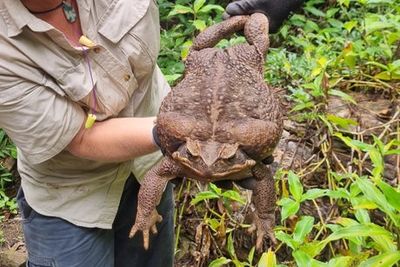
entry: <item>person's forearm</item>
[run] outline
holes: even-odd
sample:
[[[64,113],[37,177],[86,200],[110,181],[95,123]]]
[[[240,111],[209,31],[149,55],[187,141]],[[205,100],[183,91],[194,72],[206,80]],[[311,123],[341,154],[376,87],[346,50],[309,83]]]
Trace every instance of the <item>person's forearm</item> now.
[[[149,117],[147,118],[114,118],[101,122],[97,122],[89,129],[82,128],[68,146],[67,150],[75,156],[92,160],[116,162],[124,161],[153,152],[159,148],[153,143],[152,131],[155,117]]]

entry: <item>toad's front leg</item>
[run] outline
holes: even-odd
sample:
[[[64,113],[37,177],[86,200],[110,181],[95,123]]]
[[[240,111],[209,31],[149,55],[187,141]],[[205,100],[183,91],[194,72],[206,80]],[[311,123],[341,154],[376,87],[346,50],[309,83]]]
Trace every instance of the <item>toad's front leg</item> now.
[[[168,181],[178,176],[180,172],[180,169],[170,158],[166,157],[146,173],[146,174],[139,190],[137,211],[135,223],[131,229],[129,236],[131,239],[140,230],[143,234],[143,244],[145,249],[147,250],[149,246],[149,235],[150,229],[155,235],[157,232],[156,223],[162,221],[162,216],[157,213],[156,208],[160,201],[164,190]]]
[[[262,163],[258,163],[253,169],[253,175],[257,180],[255,188],[253,190],[252,201],[254,204],[256,209],[255,220],[255,224],[257,228],[257,235],[256,248],[259,252],[262,248],[263,240],[266,233],[273,244],[276,244],[276,240],[273,229],[275,225],[275,213],[274,215],[275,208],[276,198],[274,182],[273,176],[269,166],[267,166]]]

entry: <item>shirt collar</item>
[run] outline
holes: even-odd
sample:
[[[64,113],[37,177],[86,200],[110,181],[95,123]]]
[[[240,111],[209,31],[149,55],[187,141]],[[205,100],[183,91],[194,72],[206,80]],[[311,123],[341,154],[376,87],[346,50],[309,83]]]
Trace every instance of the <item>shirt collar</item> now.
[[[37,18],[29,12],[23,4],[18,0],[3,0],[4,5],[0,10],[0,16],[2,16],[7,25],[7,33],[8,37],[13,37],[19,35],[22,31],[25,26],[29,27],[32,31],[39,32],[43,32],[48,31],[54,28],[49,24],[44,21]]]

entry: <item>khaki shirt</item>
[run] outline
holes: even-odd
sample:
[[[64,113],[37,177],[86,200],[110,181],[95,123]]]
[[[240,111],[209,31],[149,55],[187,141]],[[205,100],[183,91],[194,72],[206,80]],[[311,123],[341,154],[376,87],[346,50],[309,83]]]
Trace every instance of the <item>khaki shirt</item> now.
[[[18,147],[18,165],[26,200],[36,211],[44,215],[60,217],[80,226],[90,227],[111,228],[119,203],[125,181],[131,172],[139,179],[162,156],[159,152],[127,162],[119,163],[96,162],[75,157],[64,149],[70,142],[83,124],[90,107],[94,108],[91,75],[96,85],[96,113],[98,121],[113,117],[140,117],[156,115],[162,99],[168,91],[169,87],[155,63],[159,50],[159,16],[156,4],[151,0],[77,0],[83,33],[96,44],[97,48],[86,51],[89,61],[85,60],[82,49],[72,47],[62,33],[47,23],[35,17],[17,0],[1,0],[0,5],[0,125]],[[91,64],[92,74],[88,71]]]

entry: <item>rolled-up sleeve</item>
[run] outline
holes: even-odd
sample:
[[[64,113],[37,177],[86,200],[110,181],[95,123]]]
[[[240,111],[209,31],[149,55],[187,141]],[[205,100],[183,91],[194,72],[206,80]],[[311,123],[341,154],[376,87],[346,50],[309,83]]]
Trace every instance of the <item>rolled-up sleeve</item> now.
[[[28,160],[33,164],[37,164],[46,161],[61,152],[70,143],[81,127],[86,116],[82,108],[77,104],[58,94],[50,88],[43,85],[39,85],[14,76],[0,75],[0,125]]]

